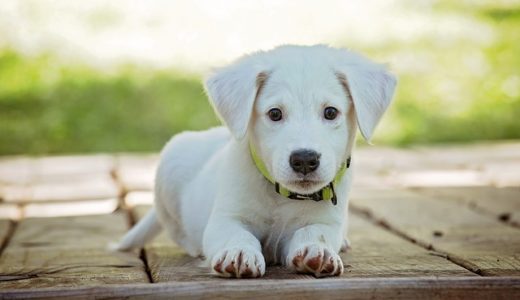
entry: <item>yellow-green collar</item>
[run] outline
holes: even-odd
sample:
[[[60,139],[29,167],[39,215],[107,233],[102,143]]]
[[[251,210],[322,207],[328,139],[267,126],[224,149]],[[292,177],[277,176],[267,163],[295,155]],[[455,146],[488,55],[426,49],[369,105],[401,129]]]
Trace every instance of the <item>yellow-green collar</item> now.
[[[272,178],[263,162],[250,142],[249,146],[252,158],[257,168],[260,172],[267,180],[275,185],[275,191],[279,194],[290,199],[297,200],[312,200],[316,201],[327,200],[331,200],[334,205],[338,204],[336,194],[334,187],[340,182],[346,171],[350,166],[351,158],[349,157],[341,166],[333,181],[326,186],[320,190],[312,194],[300,194],[290,191],[281,185]]]

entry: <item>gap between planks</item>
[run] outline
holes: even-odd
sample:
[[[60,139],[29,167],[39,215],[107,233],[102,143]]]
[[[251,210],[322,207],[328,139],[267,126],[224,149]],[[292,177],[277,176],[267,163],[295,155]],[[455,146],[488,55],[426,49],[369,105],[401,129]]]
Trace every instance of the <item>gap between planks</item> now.
[[[0,289],[14,289],[50,287],[63,287],[67,286],[127,283],[149,283],[142,261],[134,254],[126,254],[109,251],[106,247],[115,237],[120,236],[128,229],[127,217],[119,213],[112,215],[88,216],[57,218],[28,218],[18,223],[15,230],[0,257]]]
[[[147,256],[146,254],[146,250],[144,247],[139,250],[139,258],[143,263],[148,279],[150,283],[154,283],[154,282],[148,262]],[[126,206],[122,208],[124,211],[126,213],[129,225],[129,229],[136,225],[138,221],[132,209],[128,208]]]
[[[118,192],[118,209],[122,209],[126,211],[128,215],[129,210],[125,202],[125,200],[126,196],[129,192],[121,181],[118,169],[119,169],[119,162],[116,160],[113,167],[110,169],[109,174],[117,188]],[[133,223],[132,222],[132,217],[133,216],[129,215],[130,221],[130,228],[135,224]]]
[[[520,236],[517,229],[506,225],[494,218],[477,213],[456,201],[441,200],[435,197],[428,197],[400,189],[361,189],[355,191],[351,198],[351,207],[357,208],[358,212],[367,214],[382,225],[386,224],[397,233],[426,247],[431,247],[445,254],[455,262],[462,264],[473,272],[485,276],[520,276],[520,257],[518,257],[518,247],[520,243]]]
[[[4,251],[7,247],[16,230],[17,226],[18,225],[16,221],[12,220],[7,220],[8,224],[8,226],[7,230],[5,234],[2,238],[0,245],[0,257]]]
[[[483,276],[481,270],[475,265],[457,256],[435,248],[432,244],[425,243],[414,238],[408,235],[404,232],[397,229],[392,226],[385,220],[381,218],[377,218],[369,211],[356,206],[351,203],[350,202],[349,207],[350,212],[362,217],[370,221],[377,226],[405,240],[421,247],[427,250],[434,251],[435,255],[442,257],[455,264],[479,276]]]

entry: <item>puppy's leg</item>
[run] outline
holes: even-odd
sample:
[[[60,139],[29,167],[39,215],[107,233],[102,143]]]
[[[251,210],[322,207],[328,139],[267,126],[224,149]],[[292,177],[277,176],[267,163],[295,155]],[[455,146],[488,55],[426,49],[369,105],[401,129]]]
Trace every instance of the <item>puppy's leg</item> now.
[[[337,252],[340,248],[343,241],[340,232],[336,226],[321,224],[312,224],[299,229],[295,232],[288,246],[288,255],[286,259],[286,264],[294,269],[298,272],[305,273],[310,273],[317,277],[334,276],[342,275],[344,269],[342,260]]]
[[[204,234],[204,252],[211,264],[212,271],[220,276],[241,278],[252,277],[260,277],[264,275],[265,271],[265,260],[261,252],[261,245],[257,238],[239,221],[227,218],[219,218],[217,222],[210,220]]]

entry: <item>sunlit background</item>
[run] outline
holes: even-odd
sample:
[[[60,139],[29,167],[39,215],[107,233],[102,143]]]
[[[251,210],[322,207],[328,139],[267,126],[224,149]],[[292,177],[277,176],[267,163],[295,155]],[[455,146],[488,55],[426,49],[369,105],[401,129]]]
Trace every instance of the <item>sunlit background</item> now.
[[[201,79],[210,68],[223,65],[248,52],[269,49],[282,44],[310,44],[322,43],[353,49],[389,66],[400,78],[394,104],[379,127],[374,140],[379,144],[403,145],[520,138],[520,1],[434,1],[430,0],[314,1],[141,1],[1,0],[0,5],[0,154],[30,154],[129,151],[158,151],[172,134],[183,130],[207,128],[218,124],[203,92]]]

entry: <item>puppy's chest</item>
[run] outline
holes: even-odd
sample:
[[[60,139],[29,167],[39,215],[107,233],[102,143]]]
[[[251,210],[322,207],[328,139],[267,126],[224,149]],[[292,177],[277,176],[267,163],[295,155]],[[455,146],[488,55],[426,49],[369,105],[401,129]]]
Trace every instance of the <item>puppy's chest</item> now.
[[[307,225],[309,220],[302,215],[302,211],[299,209],[288,210],[281,208],[276,211],[272,212],[270,216],[264,220],[262,227],[262,235],[260,239],[264,255],[267,261],[272,264],[281,263],[283,258],[284,247],[290,240],[295,231],[304,226]]]

